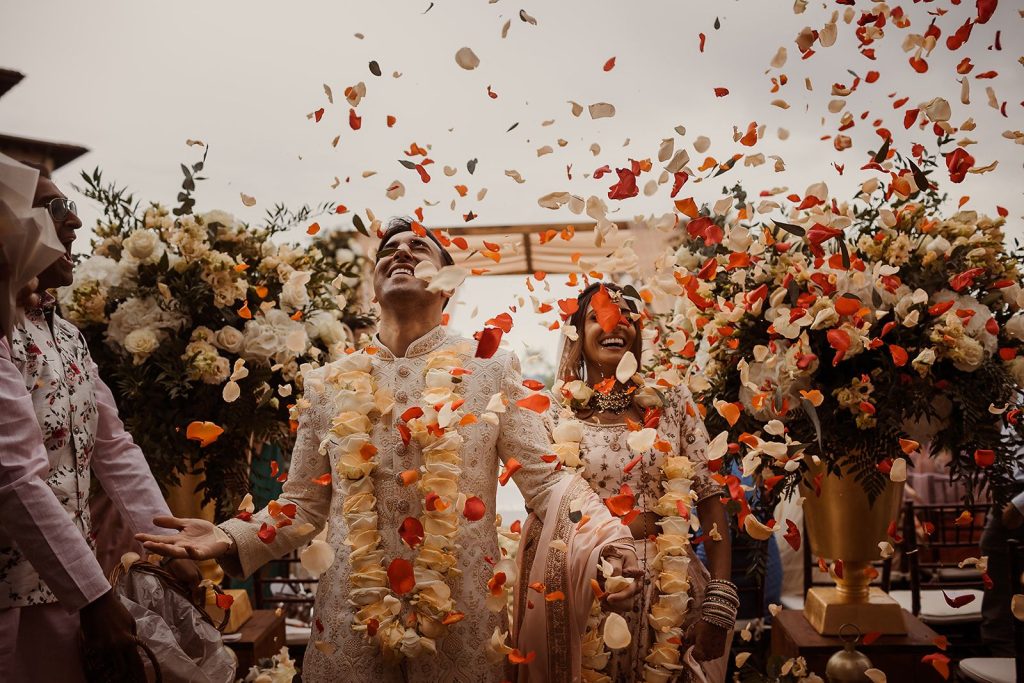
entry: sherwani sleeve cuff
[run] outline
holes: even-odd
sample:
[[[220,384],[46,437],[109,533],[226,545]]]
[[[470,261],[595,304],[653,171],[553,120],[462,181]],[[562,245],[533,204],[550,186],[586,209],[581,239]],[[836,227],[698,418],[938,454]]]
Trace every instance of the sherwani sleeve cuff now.
[[[1022,492],[1014,497],[1011,502],[1024,516],[1024,492]]]
[[[261,541],[257,535],[258,529],[252,523],[237,519],[230,519],[218,525],[220,529],[230,536],[234,543],[235,552],[222,557],[217,561],[228,575],[237,578],[247,578],[266,562],[274,559],[274,555],[269,551],[269,546]]]

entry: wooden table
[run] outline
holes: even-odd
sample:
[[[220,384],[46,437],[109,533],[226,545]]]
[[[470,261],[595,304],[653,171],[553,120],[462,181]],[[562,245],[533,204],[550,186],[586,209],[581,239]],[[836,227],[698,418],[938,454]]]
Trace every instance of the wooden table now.
[[[285,620],[283,615],[278,616],[274,610],[255,610],[251,618],[239,630],[241,637],[238,641],[224,643],[234,651],[238,658],[238,666],[237,671],[240,677],[244,677],[249,668],[255,664],[261,659],[270,657],[278,653],[285,644]]]
[[[906,635],[884,635],[879,637],[870,645],[859,644],[856,649],[865,654],[876,668],[885,672],[891,681],[933,681],[938,682],[943,680],[930,663],[922,663],[923,656],[940,651],[933,642],[939,635],[904,609],[904,617],[908,632]],[[800,656],[804,657],[810,670],[824,678],[827,660],[844,646],[840,637],[819,635],[810,625],[800,610],[783,610],[773,619],[771,631],[771,654],[790,658]]]

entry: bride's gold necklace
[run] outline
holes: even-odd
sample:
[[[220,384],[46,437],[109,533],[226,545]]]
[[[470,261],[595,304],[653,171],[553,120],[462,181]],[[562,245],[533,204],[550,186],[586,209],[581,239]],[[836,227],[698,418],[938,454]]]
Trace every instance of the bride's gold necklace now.
[[[620,388],[616,387],[606,394],[595,391],[588,403],[588,407],[598,411],[615,413],[617,415],[623,413],[632,405],[633,399],[632,392],[628,391],[625,387]]]

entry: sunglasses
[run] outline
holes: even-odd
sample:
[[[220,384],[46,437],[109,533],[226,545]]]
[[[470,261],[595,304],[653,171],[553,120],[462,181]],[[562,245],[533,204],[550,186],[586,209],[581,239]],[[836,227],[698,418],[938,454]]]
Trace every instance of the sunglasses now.
[[[68,199],[63,197],[57,197],[44,204],[52,218],[56,222],[63,222],[71,215],[77,216],[77,207],[74,201]]]

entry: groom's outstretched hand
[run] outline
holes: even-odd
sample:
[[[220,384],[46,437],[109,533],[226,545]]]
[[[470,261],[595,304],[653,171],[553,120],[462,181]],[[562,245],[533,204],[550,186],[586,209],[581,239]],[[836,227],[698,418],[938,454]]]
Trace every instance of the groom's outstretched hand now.
[[[622,576],[635,579],[615,592],[608,592],[604,597],[609,609],[618,612],[625,612],[631,610],[635,595],[639,592],[644,574],[640,567],[636,554],[632,552],[620,553],[616,551],[604,558],[612,565],[613,571],[612,576]]]
[[[198,519],[167,517],[156,517],[153,521],[156,526],[168,529],[176,529],[178,533],[171,535],[136,534],[135,538],[149,551],[166,557],[197,560],[216,559],[225,555],[231,550],[232,544],[229,536],[209,521]]]

